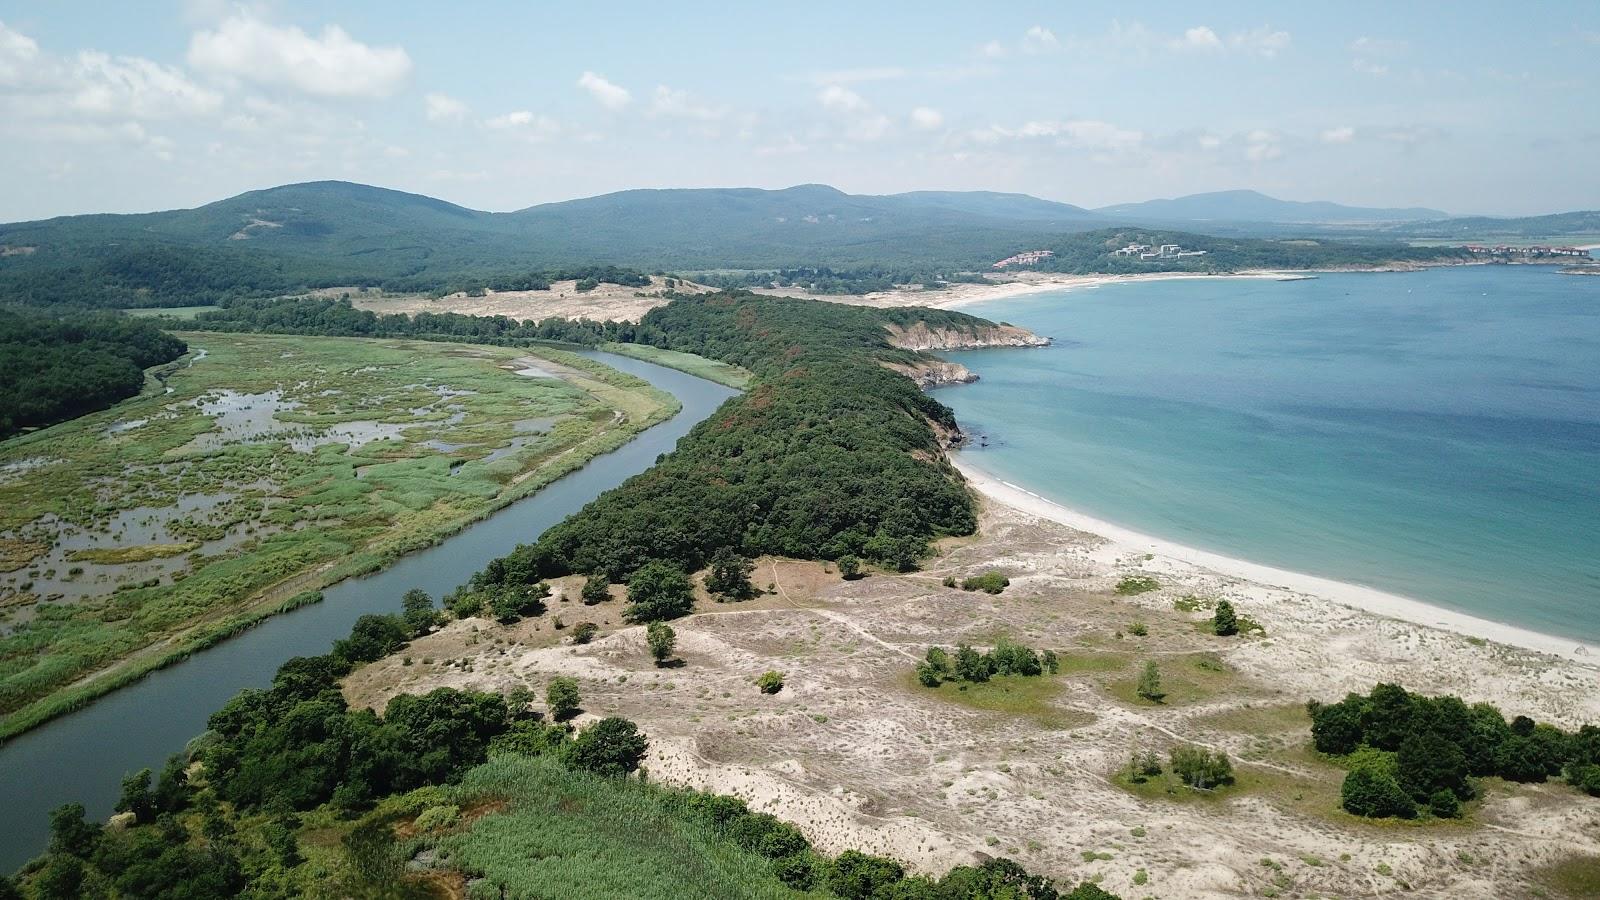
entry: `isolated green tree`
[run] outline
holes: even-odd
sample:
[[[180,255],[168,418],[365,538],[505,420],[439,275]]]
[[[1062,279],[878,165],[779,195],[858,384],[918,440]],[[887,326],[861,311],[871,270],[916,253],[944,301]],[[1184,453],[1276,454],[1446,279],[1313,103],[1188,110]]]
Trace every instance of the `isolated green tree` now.
[[[693,601],[692,584],[682,570],[665,562],[653,561],[639,568],[628,581],[628,594],[630,605],[626,612],[627,620],[638,623],[667,620],[681,617],[691,612]]]
[[[991,667],[991,660],[968,645],[962,644],[957,647],[954,670],[957,678],[963,681],[978,683],[987,682],[992,674]]]
[[[774,670],[768,670],[761,675],[756,682],[759,690],[764,694],[776,694],[784,688],[784,678],[783,674]]]
[[[574,678],[563,676],[557,676],[550,681],[546,691],[546,704],[552,719],[558,722],[565,721],[577,713],[580,708],[580,697],[578,684]]]
[[[859,577],[861,568],[860,560],[851,554],[838,557],[837,566],[842,577],[846,580],[853,580]]]
[[[633,722],[617,717],[608,717],[585,729],[569,747],[568,760],[575,767],[606,776],[623,776],[636,770],[648,749],[648,741]]]
[[[1219,600],[1214,613],[1212,625],[1214,633],[1219,636],[1232,636],[1237,634],[1239,630],[1236,614],[1232,604],[1226,600]]]
[[[662,665],[672,657],[675,646],[676,635],[674,629],[662,622],[651,622],[647,627],[647,643],[651,654],[657,666]]]
[[[596,623],[584,621],[575,625],[571,638],[571,642],[575,645],[589,644],[598,632],[598,627]]]
[[[1151,660],[1146,663],[1137,683],[1136,690],[1138,696],[1152,702],[1161,702],[1166,695],[1162,688],[1160,671],[1155,661]]]

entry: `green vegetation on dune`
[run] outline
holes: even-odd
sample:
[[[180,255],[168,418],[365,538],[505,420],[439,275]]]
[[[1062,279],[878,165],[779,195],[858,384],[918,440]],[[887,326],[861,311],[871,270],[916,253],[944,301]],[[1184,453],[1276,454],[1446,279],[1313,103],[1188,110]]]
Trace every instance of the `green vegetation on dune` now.
[[[523,350],[305,337],[188,335],[207,355],[167,377],[172,394],[153,394],[0,445],[0,463],[24,467],[27,476],[0,481],[0,547],[7,572],[0,575],[0,736],[15,734],[278,611],[287,598],[381,566],[534,491],[672,412],[675,403],[643,382],[571,354],[543,350],[540,355],[572,369],[569,380],[517,376]]]
[[[1363,242],[1328,238],[1276,240],[1220,236],[1130,226],[1061,236],[1039,245],[1055,254],[1033,266],[1036,270],[1080,274],[1102,273],[1129,274],[1173,271],[1203,273],[1224,273],[1251,270],[1282,270],[1373,267],[1391,264],[1444,264],[1471,260],[1471,256],[1459,247],[1417,247],[1393,242],[1368,240]],[[1143,260],[1138,254],[1120,255],[1114,252],[1131,244],[1159,246],[1174,243],[1186,251],[1205,251],[1204,255]]]
[[[675,369],[736,389],[746,389],[753,375],[744,368],[693,354],[670,350],[645,344],[610,342],[601,345],[601,349]]]

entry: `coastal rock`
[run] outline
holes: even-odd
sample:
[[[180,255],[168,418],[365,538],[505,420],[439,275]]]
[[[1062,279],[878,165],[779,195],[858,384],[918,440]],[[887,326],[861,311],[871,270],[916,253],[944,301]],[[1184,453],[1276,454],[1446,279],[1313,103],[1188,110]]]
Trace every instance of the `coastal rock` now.
[[[978,380],[978,376],[960,364],[939,360],[930,360],[914,364],[900,364],[884,363],[885,367],[909,377],[925,389],[944,385],[972,383]]]
[[[890,333],[890,343],[897,348],[920,351],[944,351],[1007,347],[1041,347],[1050,345],[1050,339],[1039,336],[1023,328],[1003,324],[971,329],[943,328],[931,328],[925,323],[919,322],[909,326],[890,324],[885,327]]]

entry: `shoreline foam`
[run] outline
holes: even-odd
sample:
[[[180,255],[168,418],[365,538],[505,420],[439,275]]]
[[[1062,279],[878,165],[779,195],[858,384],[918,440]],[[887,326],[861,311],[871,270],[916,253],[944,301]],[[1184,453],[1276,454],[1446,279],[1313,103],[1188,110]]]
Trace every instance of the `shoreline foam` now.
[[[1018,485],[1005,481],[952,453],[951,460],[973,488],[993,502],[1100,537],[1131,552],[1149,553],[1266,587],[1286,590],[1425,628],[1435,629],[1555,656],[1591,667],[1600,667],[1600,649],[1581,642],[1502,623],[1368,587],[1238,559],[1138,532],[1069,508]]]

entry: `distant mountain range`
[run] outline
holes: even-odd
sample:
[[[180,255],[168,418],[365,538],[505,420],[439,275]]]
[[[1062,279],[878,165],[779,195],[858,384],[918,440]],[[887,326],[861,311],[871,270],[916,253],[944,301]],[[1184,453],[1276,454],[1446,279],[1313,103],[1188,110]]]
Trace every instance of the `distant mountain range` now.
[[[1093,211],[1102,215],[1142,221],[1202,223],[1206,222],[1300,224],[1371,224],[1425,221],[1447,219],[1448,213],[1430,208],[1376,208],[1354,207],[1326,201],[1289,201],[1277,199],[1253,190],[1233,190],[1189,195],[1172,199],[1161,199],[1103,207]]]
[[[381,283],[408,290],[434,290],[483,278],[595,265],[684,272],[817,266],[908,274],[980,269],[1022,250],[1053,246],[1067,235],[1140,226],[1241,238],[1321,237],[1389,241],[1419,237],[1472,241],[1492,235],[1595,233],[1600,213],[1571,213],[1531,219],[1443,220],[1436,210],[1371,210],[1326,203],[1292,203],[1241,190],[1093,210],[1012,193],[923,191],[881,196],[848,194],[825,185],[803,185],[780,190],[733,188],[626,191],[497,214],[474,210],[426,196],[347,182],[323,181],[256,190],[193,209],[130,215],[80,215],[0,226],[0,301],[152,304],[179,297],[209,298],[329,285]]]

